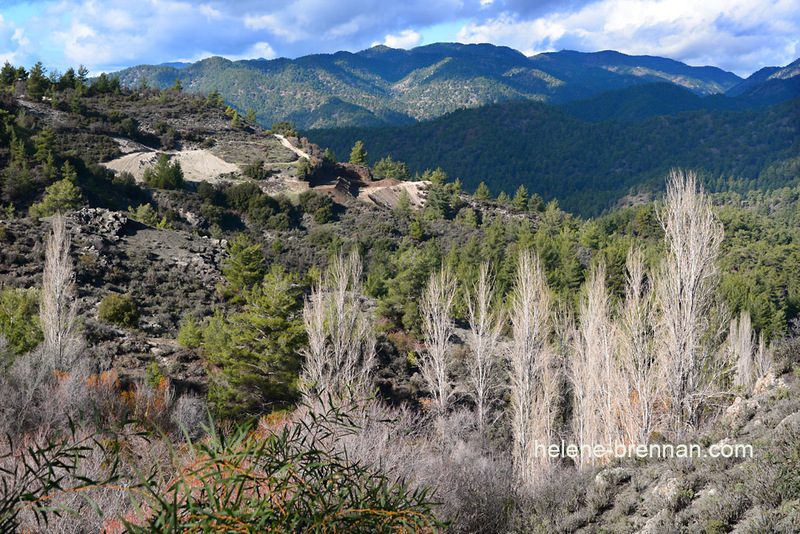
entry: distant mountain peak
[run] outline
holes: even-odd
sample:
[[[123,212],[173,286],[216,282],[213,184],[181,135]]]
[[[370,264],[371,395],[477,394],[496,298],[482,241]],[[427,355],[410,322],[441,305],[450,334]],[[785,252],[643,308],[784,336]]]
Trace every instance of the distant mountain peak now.
[[[529,57],[512,48],[484,43],[470,44],[441,42],[405,50],[380,44],[356,53],[342,51],[331,54],[313,54],[294,59],[281,58],[234,61],[216,56],[189,65],[178,63],[155,67],[142,66],[118,72],[123,85],[135,87],[144,76],[153,87],[171,87],[178,76],[186,88],[207,93],[216,89],[230,105],[240,111],[254,109],[261,125],[268,126],[278,120],[293,120],[300,129],[344,126],[373,126],[399,124],[431,119],[459,109],[509,100],[531,100],[555,104],[588,98],[599,93],[647,83],[667,82],[686,88],[698,95],[724,93],[743,81],[734,74],[714,67],[693,67],[671,59],[652,56],[633,56],[612,50],[587,53],[570,50],[544,53]]]

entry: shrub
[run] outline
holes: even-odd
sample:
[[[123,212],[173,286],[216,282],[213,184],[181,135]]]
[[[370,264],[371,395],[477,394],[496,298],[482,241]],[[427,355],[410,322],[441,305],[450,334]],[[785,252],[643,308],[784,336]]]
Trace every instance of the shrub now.
[[[109,294],[102,299],[99,308],[99,318],[104,322],[120,326],[134,328],[138,326],[139,318],[139,312],[136,304],[133,298],[129,295]]]
[[[310,190],[304,192],[299,195],[298,199],[300,207],[303,211],[303,212],[312,214],[322,207],[328,206],[332,206],[333,202],[329,196],[325,195]]]
[[[205,428],[209,428],[209,422],[207,406],[203,399],[193,395],[181,395],[175,404],[172,417],[174,425],[179,429],[180,433],[193,441],[197,440],[205,434]]]
[[[269,173],[264,166],[264,161],[259,159],[245,166],[242,172],[247,176],[253,179],[258,180],[263,180],[269,177]]]
[[[296,127],[292,121],[282,121],[274,122],[271,129],[274,133],[282,135],[285,137],[295,137],[298,135]]]
[[[12,356],[21,354],[32,349],[42,341],[43,334],[39,324],[38,312],[40,295],[38,289],[17,289],[8,288],[0,290],[0,334],[6,341],[6,351]]]
[[[193,349],[198,349],[202,341],[202,326],[191,316],[187,316],[180,328],[178,333],[177,340],[182,347]]]
[[[258,185],[253,182],[247,182],[229,187],[225,193],[226,200],[229,207],[241,213],[246,213],[250,207],[251,199],[258,197],[263,194]]]
[[[314,221],[318,224],[324,224],[331,221],[333,218],[333,212],[331,206],[324,206],[314,211]]]
[[[298,179],[302,180],[307,181],[312,177],[317,170],[318,167],[311,161],[305,158],[301,158],[297,165],[297,175]]]
[[[407,181],[411,179],[411,176],[407,166],[404,162],[393,160],[390,155],[378,161],[372,168],[373,177],[375,180],[390,179],[394,179],[402,181]]]
[[[113,460],[115,453],[106,446],[113,440],[105,439],[109,431],[84,436],[76,425],[70,423],[69,432],[44,439],[25,437],[23,442],[14,442],[8,435],[0,454],[0,479],[2,483],[0,494],[0,532],[7,533],[30,530],[21,527],[25,515],[32,516],[39,532],[52,518],[68,514],[79,517],[78,512],[61,503],[57,497],[66,494],[83,496],[90,505],[99,511],[95,502],[86,495],[92,488],[109,487],[117,483],[119,476],[117,469],[118,463]],[[88,477],[85,472],[85,465],[94,454],[105,455],[112,459],[100,477]],[[79,509],[74,500],[71,505]]]

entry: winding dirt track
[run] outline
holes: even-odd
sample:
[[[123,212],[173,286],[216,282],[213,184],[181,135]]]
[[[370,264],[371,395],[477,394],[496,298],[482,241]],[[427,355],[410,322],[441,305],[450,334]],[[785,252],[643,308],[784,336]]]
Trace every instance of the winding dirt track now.
[[[310,155],[301,150],[293,145],[283,136],[279,134],[274,134],[276,138],[280,141],[282,145],[291,150],[300,157],[302,157],[306,159],[310,159]]]

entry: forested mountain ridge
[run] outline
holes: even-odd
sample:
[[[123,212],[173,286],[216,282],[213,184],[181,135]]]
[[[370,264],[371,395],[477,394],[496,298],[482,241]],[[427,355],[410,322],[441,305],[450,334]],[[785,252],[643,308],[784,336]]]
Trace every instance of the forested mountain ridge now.
[[[777,188],[793,184],[797,175],[781,171],[797,156],[800,121],[800,102],[796,99],[769,108],[741,111],[693,111],[671,116],[652,117],[636,122],[609,121],[593,123],[583,122],[545,104],[529,102],[508,102],[455,112],[428,122],[398,127],[316,130],[306,132],[310,140],[344,154],[356,140],[363,140],[373,162],[388,155],[407,164],[413,173],[440,166],[448,174],[460,178],[466,190],[474,190],[483,180],[496,196],[501,190],[511,195],[519,184],[549,200],[557,199],[564,210],[591,215],[610,208],[632,191],[654,191],[660,187],[661,177],[671,168],[686,165],[695,168],[713,191]],[[673,87],[657,86],[668,94],[682,91]],[[635,101],[629,105],[621,104],[628,112],[636,109]],[[567,111],[577,109],[577,103],[565,105]],[[631,87],[626,93],[642,92]]]
[[[461,108],[508,100],[534,100],[555,103],[584,98],[600,92],[653,81],[665,81],[685,87],[700,95],[724,92],[742,81],[736,75],[711,67],[691,67],[677,61],[647,56],[629,56],[615,52],[584,53],[564,51],[527,57],[513,49],[486,44],[470,45],[439,43],[406,50],[378,46],[356,53],[343,52],[306,56],[292,60],[288,59],[232,61],[215,56],[178,69],[170,66],[137,66],[116,73],[124,86],[135,87],[143,80],[156,87],[170,87],[177,78],[188,90],[209,92],[217,88],[229,103],[243,112],[251,107],[257,113],[261,124],[268,125],[277,120],[292,120],[301,128],[398,124],[430,119]]]

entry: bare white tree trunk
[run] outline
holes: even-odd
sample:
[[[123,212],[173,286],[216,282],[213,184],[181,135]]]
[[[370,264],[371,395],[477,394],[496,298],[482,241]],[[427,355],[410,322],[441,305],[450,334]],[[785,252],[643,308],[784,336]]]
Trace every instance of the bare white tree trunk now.
[[[728,338],[728,349],[731,361],[735,363],[736,371],[734,378],[734,385],[747,389],[751,388],[756,379],[756,355],[755,334],[752,328],[751,318],[748,311],[742,310],[738,318],[733,318],[730,323]]]
[[[475,403],[477,420],[481,432],[485,427],[485,417],[491,393],[498,388],[495,359],[498,351],[498,344],[503,325],[502,313],[493,311],[494,278],[489,274],[489,265],[487,261],[480,266],[478,281],[474,283],[471,290],[465,291],[470,332],[467,341],[470,351],[470,356],[467,360],[468,378],[468,390]]]
[[[323,392],[338,393],[354,388],[362,393],[369,387],[375,363],[375,341],[371,317],[361,309],[361,289],[362,267],[358,252],[355,248],[349,256],[337,255],[332,260],[323,284],[313,288],[304,308],[304,322],[310,340],[301,378],[301,386],[306,395]]]
[[[445,266],[439,271],[432,274],[424,291],[420,305],[426,348],[419,360],[421,374],[432,395],[434,406],[438,414],[443,414],[447,409],[452,393],[452,389],[449,379],[449,374],[451,363],[451,338],[453,334],[454,324],[452,316],[452,309],[456,293],[457,283],[455,278]]]
[[[547,461],[547,457],[541,454],[542,448],[536,448],[537,444],[547,449],[553,437],[555,413],[558,406],[559,384],[558,370],[553,353],[547,348],[547,338],[550,327],[551,300],[539,257],[531,255],[530,251],[522,251],[519,257],[510,313],[512,325],[513,337],[509,353],[514,467],[519,482],[524,485],[534,481],[537,466]]]
[[[771,352],[766,349],[763,333],[763,331],[759,333],[759,339],[758,346],[755,357],[756,379],[763,378],[769,372],[771,364]]]
[[[606,273],[605,264],[601,262],[593,268],[587,281],[580,307],[580,324],[576,337],[576,348],[571,367],[572,382],[576,400],[576,435],[581,445],[597,445],[611,446],[621,441],[622,435],[619,415],[622,407],[620,398],[624,396],[623,380],[616,359],[616,331],[610,316],[610,303],[605,282]]]
[[[64,217],[57,213],[52,220],[52,233],[47,237],[40,314],[40,318],[44,336],[42,356],[49,361],[52,368],[64,371],[71,369],[78,358],[83,347],[83,341],[77,330],[76,321],[76,294],[72,261],[69,254],[71,241]]]
[[[657,280],[657,297],[661,316],[659,326],[661,368],[671,427],[677,436],[688,427],[696,427],[708,395],[708,389],[712,385],[709,371],[718,368],[715,351],[703,341],[710,329],[709,314],[712,310],[713,293],[717,284],[719,270],[716,263],[723,235],[723,228],[713,214],[709,199],[699,190],[694,172],[671,171],[668,182],[664,209],[660,215],[660,221],[665,233],[666,256]]]
[[[626,402],[623,425],[625,439],[630,443],[646,444],[655,424],[655,408],[659,391],[659,378],[656,366],[656,343],[653,325],[655,321],[652,290],[647,281],[643,254],[640,248],[631,248],[627,259],[626,298],[621,317],[620,340],[620,369],[624,377],[623,383],[625,390],[622,400]]]

